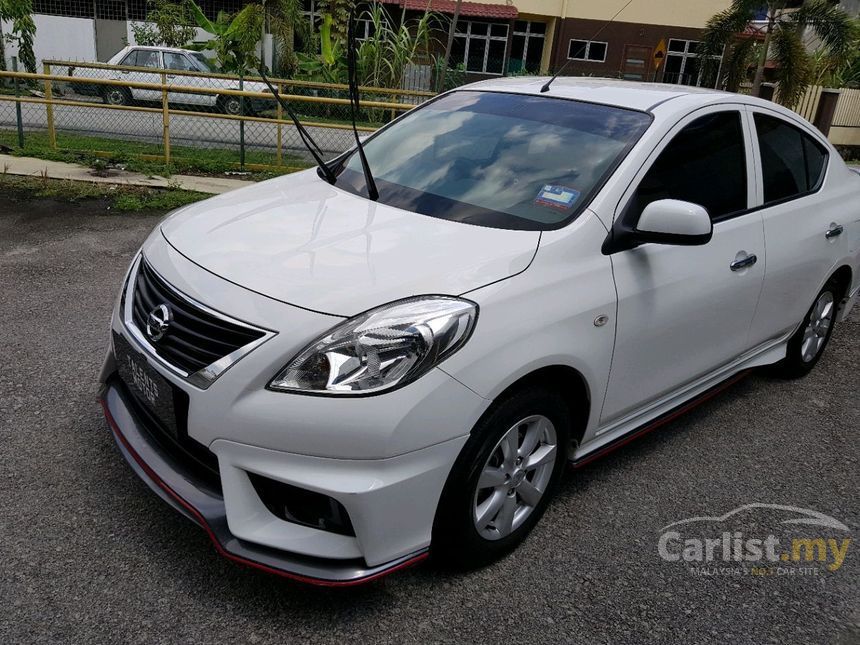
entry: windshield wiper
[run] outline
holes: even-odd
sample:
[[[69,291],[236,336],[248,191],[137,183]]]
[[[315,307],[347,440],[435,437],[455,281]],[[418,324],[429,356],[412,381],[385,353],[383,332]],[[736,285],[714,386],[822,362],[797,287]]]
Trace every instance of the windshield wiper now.
[[[336,180],[336,176],[329,166],[322,159],[322,151],[301,123],[296,115],[287,103],[282,97],[263,72],[262,69],[258,69],[258,73],[272,94],[284,110],[292,120],[302,142],[308,150],[318,165],[324,179],[331,184],[335,184]]]
[[[369,198],[374,201],[378,200],[379,194],[366,157],[356,124],[356,114],[359,110],[359,87],[357,77],[357,49],[355,29],[354,8],[349,12],[347,40],[348,86],[350,102],[352,126],[359,156],[361,161]]]

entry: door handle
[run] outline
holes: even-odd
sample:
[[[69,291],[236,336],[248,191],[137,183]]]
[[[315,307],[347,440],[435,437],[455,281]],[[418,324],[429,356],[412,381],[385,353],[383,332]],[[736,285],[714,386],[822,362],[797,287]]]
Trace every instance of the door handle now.
[[[757,261],[757,255],[751,254],[743,258],[733,261],[730,265],[730,269],[733,271],[738,271],[743,269],[749,267],[753,266]]]
[[[842,225],[833,225],[830,229],[826,231],[825,235],[826,239],[831,239],[836,237],[842,234],[844,229]]]

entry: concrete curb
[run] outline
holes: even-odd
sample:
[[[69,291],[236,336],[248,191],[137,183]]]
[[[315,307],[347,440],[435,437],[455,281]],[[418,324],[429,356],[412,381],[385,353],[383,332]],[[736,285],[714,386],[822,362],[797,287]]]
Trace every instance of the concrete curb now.
[[[253,181],[215,177],[206,177],[182,175],[173,175],[169,178],[145,175],[128,171],[110,170],[110,176],[102,177],[98,176],[89,168],[78,164],[7,155],[0,155],[0,171],[14,175],[39,177],[104,184],[141,186],[159,188],[176,188],[208,194],[219,194],[253,184]]]

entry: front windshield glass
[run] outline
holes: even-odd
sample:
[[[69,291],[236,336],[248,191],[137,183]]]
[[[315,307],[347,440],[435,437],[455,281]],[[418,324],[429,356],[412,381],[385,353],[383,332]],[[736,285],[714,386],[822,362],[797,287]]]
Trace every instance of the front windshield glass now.
[[[215,70],[209,62],[207,58],[201,53],[196,52],[191,54],[199,70],[199,71],[210,72],[214,72]]]
[[[643,112],[550,97],[463,90],[432,101],[366,141],[365,151],[383,203],[431,216],[498,228],[533,230],[559,228],[581,211],[609,173],[650,124],[652,118]],[[360,160],[354,153],[345,161],[337,181],[337,186],[366,197],[367,192]]]

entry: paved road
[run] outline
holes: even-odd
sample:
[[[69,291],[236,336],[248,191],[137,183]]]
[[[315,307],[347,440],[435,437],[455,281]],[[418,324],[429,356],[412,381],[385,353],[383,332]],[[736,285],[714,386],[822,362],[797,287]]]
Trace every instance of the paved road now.
[[[55,126],[60,132],[161,143],[163,131],[162,115],[158,113],[98,109],[73,106],[54,106]],[[218,148],[239,148],[239,122],[224,119],[180,116],[173,115],[170,124],[171,145]],[[351,129],[318,128],[306,128],[327,155],[334,156],[352,147],[354,140]],[[245,132],[246,147],[274,152],[276,148],[276,126],[258,122],[247,122]],[[44,106],[36,104],[22,104],[22,121],[25,131],[45,130],[47,126]],[[284,152],[308,156],[293,126],[282,126]],[[0,129],[16,129],[16,116],[13,102],[2,101],[0,105]]]
[[[751,376],[691,414],[565,479],[559,496],[535,532],[518,552],[496,565],[468,574],[454,574],[423,567],[400,573],[372,586],[343,591],[307,588],[235,566],[217,557],[202,531],[176,514],[140,483],[119,457],[95,400],[95,380],[106,338],[108,313],[122,273],[138,244],[157,221],[153,216],[114,216],[97,205],[19,204],[5,196],[0,221],[0,433],[0,642],[127,643],[443,642],[528,643],[558,642],[859,643],[860,635],[860,546],[852,545],[839,571],[805,576],[696,576],[681,563],[662,561],[656,551],[660,528],[682,518],[723,513],[752,501],[810,508],[844,521],[855,537],[860,529],[860,408],[860,314],[838,327],[824,360],[808,379],[787,383]],[[758,517],[743,528],[760,533],[774,530],[770,517]]]

